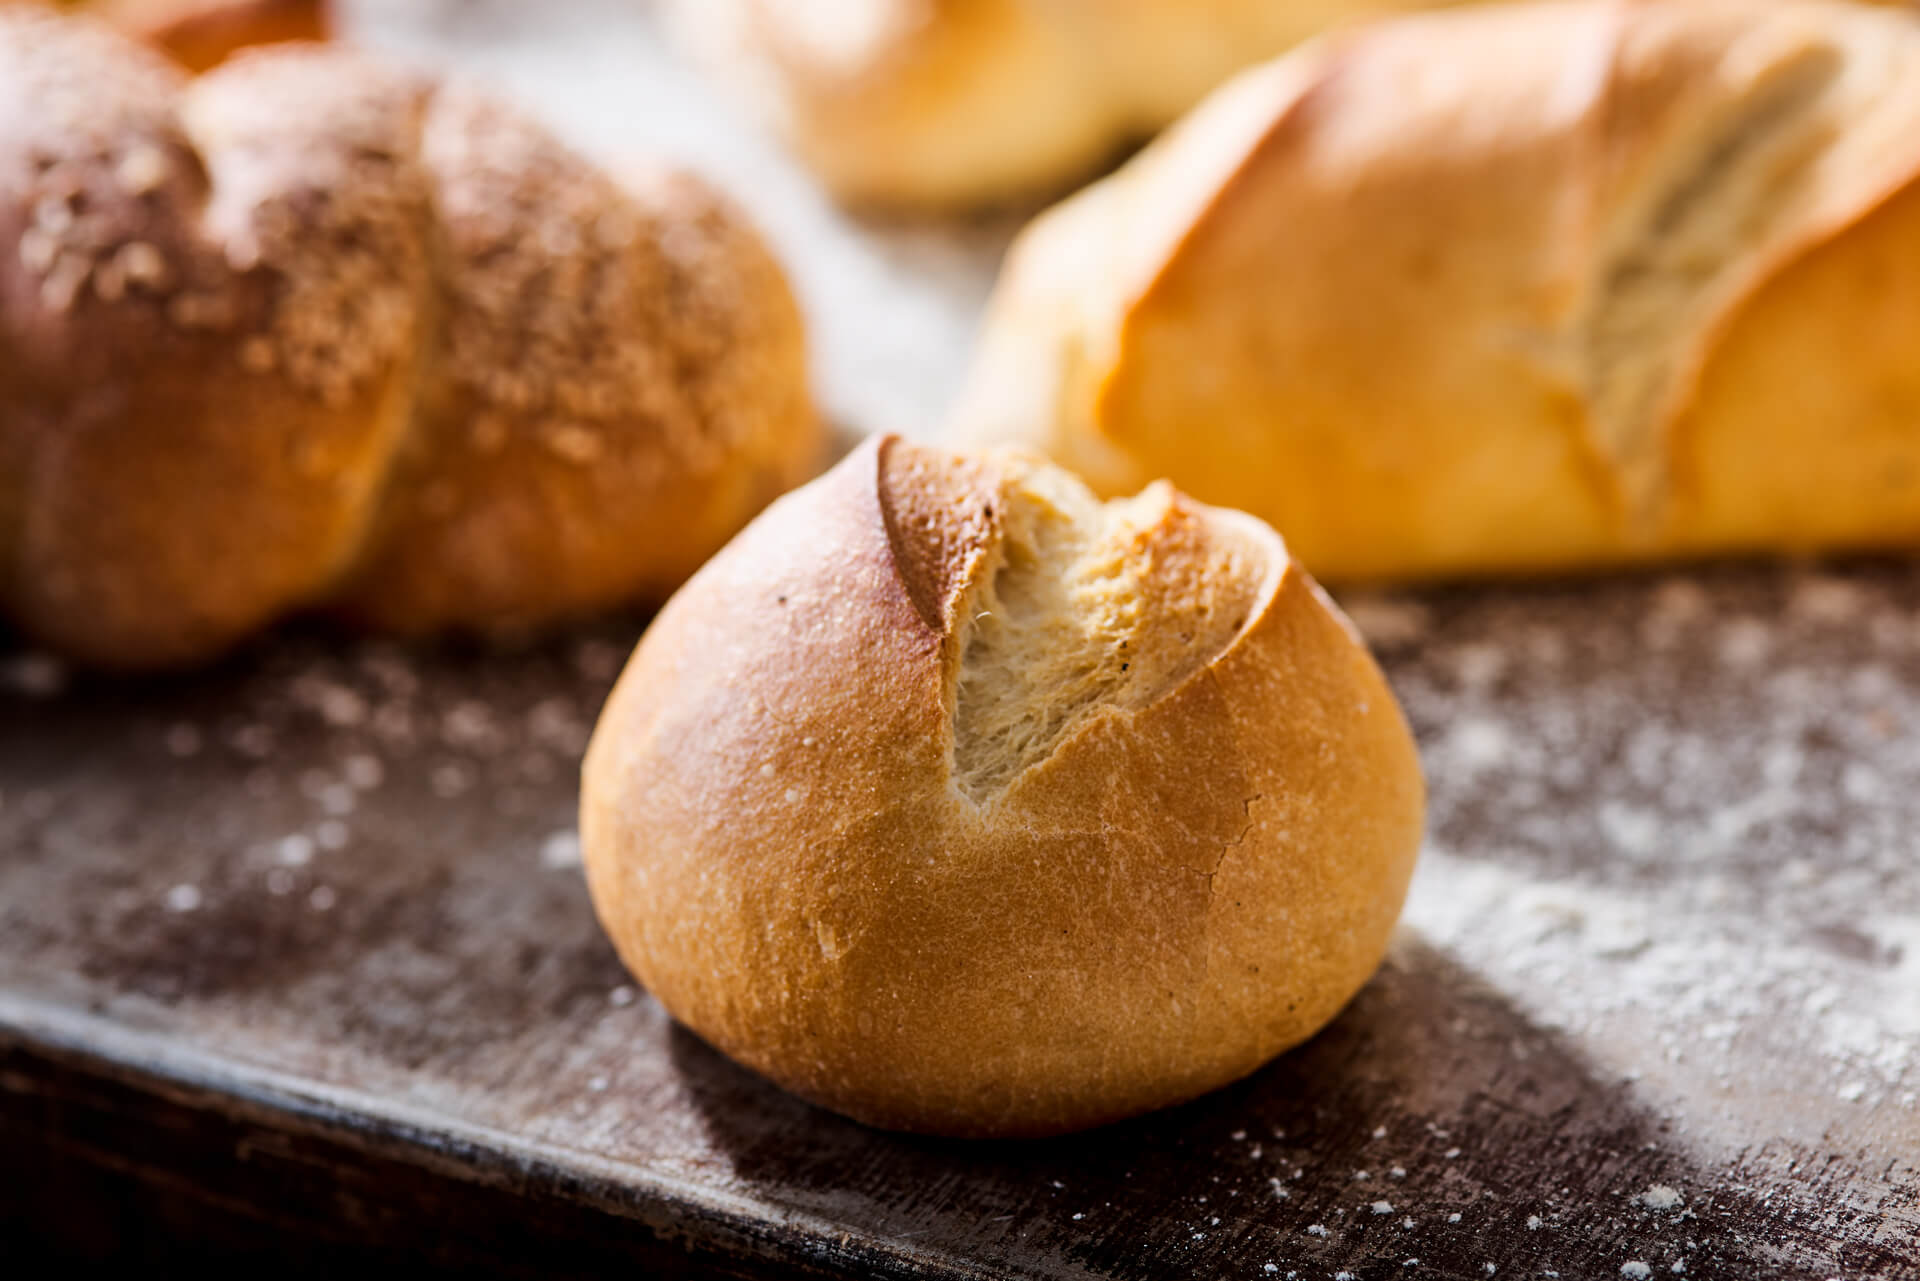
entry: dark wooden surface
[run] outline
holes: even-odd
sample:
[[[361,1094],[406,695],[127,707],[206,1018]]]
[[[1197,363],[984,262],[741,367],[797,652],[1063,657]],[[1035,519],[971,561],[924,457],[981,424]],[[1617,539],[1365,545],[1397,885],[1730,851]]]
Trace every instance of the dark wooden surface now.
[[[963,1145],[879,1134],[805,1107],[713,1055],[631,986],[595,926],[572,854],[574,772],[588,726],[640,623],[619,621],[513,652],[416,652],[295,627],[199,676],[131,683],[78,679],[0,642],[0,1246],[176,1268],[242,1255],[295,1275],[390,1263],[445,1273],[1099,1277],[1616,1277],[1637,1262],[1659,1277],[1920,1278],[1920,569],[1888,562],[1819,570],[1758,567],[1349,599],[1415,722],[1432,787],[1431,837],[1393,956],[1325,1034],[1242,1084],[1178,1110],[1078,1138],[1028,1145]],[[615,1],[395,3],[348,5],[379,44],[495,78],[600,155],[665,144],[743,194],[794,268],[814,326],[822,396],[844,427],[925,429],[950,391],[1010,216],[956,227],[859,224],[838,215],[770,144],[661,52],[641,6]]]
[[[1911,837],[1920,814],[1920,572],[1901,565],[1818,571],[1762,568],[1353,600],[1417,726],[1433,787],[1432,837],[1392,959],[1325,1034],[1244,1083],[1184,1108],[1075,1139],[974,1146],[877,1134],[795,1102],[709,1052],[631,986],[596,929],[572,856],[573,771],[587,724],[638,624],[616,624],[519,652],[423,654],[311,632],[289,631],[203,676],[141,683],[68,680],[37,659],[10,659],[0,719],[0,1148],[15,1195],[0,1199],[9,1234],[61,1230],[114,1257],[160,1257],[197,1243],[241,1250],[307,1240],[325,1261],[377,1244],[463,1270],[594,1272],[621,1260],[742,1275],[1383,1277],[1614,1276],[1631,1261],[1695,1277],[1920,1277],[1920,1128],[1913,1049],[1920,1026],[1920,889]]]

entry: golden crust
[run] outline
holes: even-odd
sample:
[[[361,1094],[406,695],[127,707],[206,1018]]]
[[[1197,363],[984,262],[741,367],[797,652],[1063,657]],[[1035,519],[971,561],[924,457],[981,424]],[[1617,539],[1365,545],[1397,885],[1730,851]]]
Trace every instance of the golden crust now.
[[[860,0],[795,6],[776,0],[676,0],[668,7],[685,38],[751,96],[835,191],[850,199],[887,204],[930,205],[977,203],[1053,190],[1111,158],[1116,148],[1158,130],[1230,74],[1332,26],[1387,12],[1446,4],[1449,0],[1196,0]]]
[[[865,444],[826,477],[778,502],[678,593],[652,625],[605,709],[585,762],[581,825],[590,886],[602,921],[632,971],[682,1021],[722,1050],[807,1098],[875,1125],[957,1135],[1033,1135],[1076,1129],[1177,1102],[1241,1076],[1324,1025],[1377,966],[1405,892],[1421,827],[1422,789],[1411,740],[1387,686],[1356,638],[1266,527],[1161,490],[1141,498],[1135,544],[1171,607],[1230,587],[1225,571],[1253,593],[1229,640],[1137,707],[1117,701],[1084,718],[985,798],[963,792],[956,771],[956,693],[983,574],[1009,537],[1008,486],[1034,466],[1014,459],[964,460],[890,439]],[[1177,609],[1148,608],[1130,635],[1136,654],[1179,653],[1190,635]],[[1224,540],[1240,551],[1208,561]]]
[[[322,40],[330,34],[331,0],[102,0],[90,6],[125,31],[160,48],[189,70],[203,71],[219,64],[244,47],[273,43]]]
[[[1920,534],[1920,436],[1906,407],[1920,402],[1920,295],[1896,296],[1877,282],[1912,277],[1912,189],[1920,175],[1920,24],[1908,14],[1821,2],[1656,4],[1597,0],[1402,19],[1320,42],[1232,84],[1121,173],[1043,216],[1017,245],[997,294],[957,429],[967,440],[1025,440],[1076,466],[1111,493],[1164,473],[1208,500],[1244,507],[1278,524],[1303,562],[1331,578],[1538,570],[1729,550],[1905,542]],[[1125,245],[1118,267],[1096,276],[1082,245]],[[1879,326],[1869,335],[1854,319],[1865,304]]]
[[[625,188],[503,108],[344,53],[304,46],[248,55],[194,82],[98,25],[23,9],[0,12],[0,95],[13,101],[0,147],[0,379],[0,607],[46,643],[89,662],[132,667],[199,661],[287,610],[330,602],[377,625],[406,631],[522,625],[666,593],[776,492],[801,478],[817,450],[798,313],[778,268],[736,214],[690,178],[666,177]]]
[[[332,16],[330,0],[50,0],[58,9],[97,15],[123,32],[161,51],[188,70],[204,71],[220,63],[242,48],[264,44],[325,39],[330,33]],[[49,0],[0,0],[0,8],[23,2],[45,5]]]

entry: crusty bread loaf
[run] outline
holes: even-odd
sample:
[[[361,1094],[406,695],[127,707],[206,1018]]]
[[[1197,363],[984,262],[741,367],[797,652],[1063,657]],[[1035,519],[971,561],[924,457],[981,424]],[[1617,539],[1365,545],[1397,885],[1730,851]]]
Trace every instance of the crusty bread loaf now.
[[[735,213],[695,180],[663,173],[617,183],[516,114],[457,85],[435,86],[346,53],[294,46],[247,55],[196,81],[94,22],[10,9],[0,13],[0,283],[0,609],[52,647],[97,664],[131,667],[198,661],[287,610],[322,605],[399,632],[518,626],[667,593],[767,501],[809,471],[817,448],[798,312],[779,269]]]
[[[1668,556],[1910,543],[1920,538],[1920,23],[1908,13],[1809,0],[1764,5],[1697,0],[1686,4],[1590,2],[1515,5],[1401,19],[1320,42],[1237,80],[1121,172],[1042,217],[1015,246],[993,303],[956,434],[967,441],[1020,440],[1076,468],[1107,493],[1165,475],[1205,500],[1243,507],[1275,523],[1305,565],[1329,579],[1546,570]]]
[[[1201,507],[1163,484],[1103,507],[1070,474],[1019,454],[959,456],[889,438],[866,443],[826,477],[776,503],[674,596],[649,629],[602,716],[586,758],[581,825],[589,883],[602,921],[631,969],[678,1019],[725,1052],[807,1098],[875,1125],[957,1135],[1032,1135],[1071,1130],[1176,1102],[1240,1077],[1325,1024],[1378,965],[1407,886],[1422,826],[1422,785],[1411,739],[1391,693],[1358,639],[1269,528],[1242,514]]]
[[[749,94],[836,192],[856,200],[901,204],[973,203],[1049,190],[1094,168],[1123,144],[1156,131],[1233,73],[1336,23],[1450,0],[862,0],[799,4],[778,0],[674,0],[667,8],[690,46]]]

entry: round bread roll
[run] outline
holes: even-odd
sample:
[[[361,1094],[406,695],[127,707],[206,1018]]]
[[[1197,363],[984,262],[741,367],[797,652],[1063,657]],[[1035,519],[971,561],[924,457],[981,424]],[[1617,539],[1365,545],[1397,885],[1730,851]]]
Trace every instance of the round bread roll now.
[[[1423,787],[1412,740],[1392,694],[1355,633],[1264,523],[1192,502],[1165,484],[1103,505],[1071,474],[1019,453],[959,456],[890,438],[868,442],[823,478],[777,502],[673,597],[646,634],[601,718],[585,762],[582,832],[589,883],[600,918],[632,971],[677,1018],[720,1050],[807,1099],[877,1126],[959,1136],[1035,1136],[1087,1127],[1179,1102],[1241,1077],[1323,1027],[1376,969],[1404,898],[1422,829]]]

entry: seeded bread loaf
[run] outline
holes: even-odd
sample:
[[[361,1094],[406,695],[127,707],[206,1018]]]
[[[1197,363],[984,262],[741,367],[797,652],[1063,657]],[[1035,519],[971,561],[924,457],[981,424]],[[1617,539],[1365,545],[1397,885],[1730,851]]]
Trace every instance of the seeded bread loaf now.
[[[1271,520],[1316,575],[1339,579],[1559,569],[1668,556],[1912,543],[1920,539],[1920,22],[1906,12],[1808,0],[1660,3],[1579,0],[1407,17],[1325,40],[1238,79],[1122,171],[1043,216],[1018,241],[996,292],[956,438],[1024,442],[1079,470],[1102,492],[1123,493],[1156,476]]]
[[[1037,1135],[1084,1127],[1177,1102],[1242,1076],[1327,1023],[1376,968],[1401,905],[1420,836],[1423,791],[1412,742],[1393,697],[1359,640],[1270,529],[1245,515],[1199,506],[1163,484],[1103,506],[1066,472],[1018,454],[965,457],[886,438],[864,444],[824,478],[776,503],[690,581],[652,623],[602,715],[586,758],[580,831],[598,915],[628,965],[674,1015],[721,1050],[804,1097],[875,1125],[954,1135]]]
[[[1154,133],[1233,73],[1329,27],[1378,14],[1451,2],[1444,0],[864,0],[801,4],[772,0],[674,0],[667,7],[686,43],[752,99],[838,194],[861,201],[931,205],[975,203],[1051,190],[1108,160],[1121,145]]]
[[[45,643],[93,664],[141,668],[203,659],[288,610],[321,606],[397,632],[514,627],[668,593],[771,497],[804,476],[817,450],[798,313],[780,270],[736,213],[696,180],[663,172],[616,182],[512,111],[458,85],[434,85],[348,53],[295,45],[246,55],[193,82],[164,60],[90,21],[16,8],[0,14],[0,299],[0,609]]]

